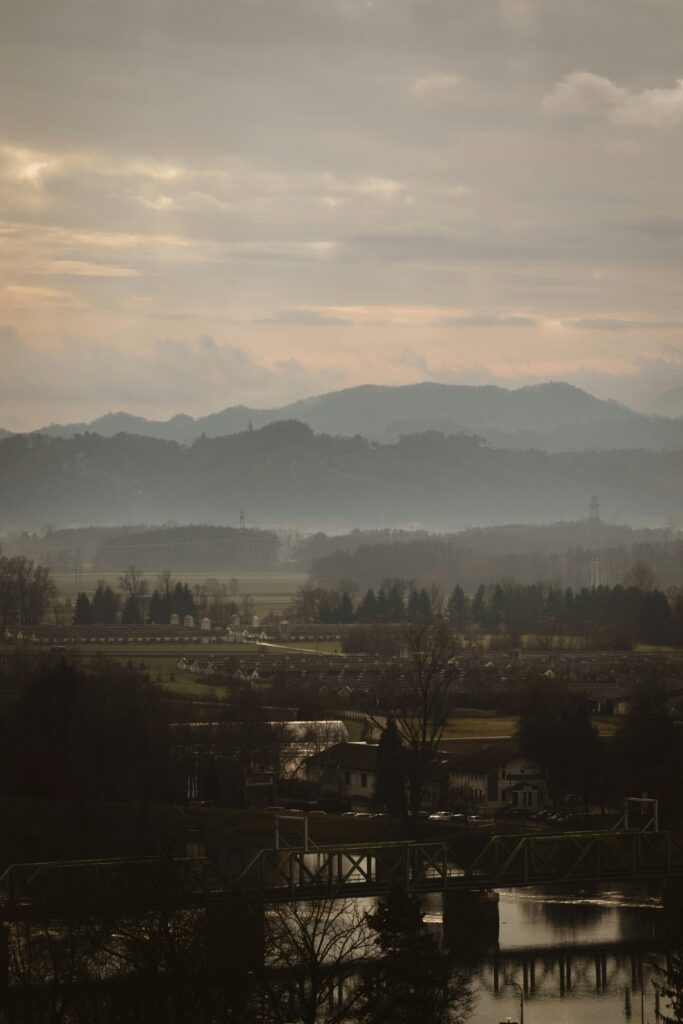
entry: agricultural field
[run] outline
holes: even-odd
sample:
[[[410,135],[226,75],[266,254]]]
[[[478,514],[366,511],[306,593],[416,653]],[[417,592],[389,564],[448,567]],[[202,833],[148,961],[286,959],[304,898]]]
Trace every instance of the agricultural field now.
[[[516,716],[492,716],[483,714],[479,718],[470,714],[465,717],[457,715],[450,718],[443,735],[444,740],[496,740],[513,738],[519,721]],[[614,719],[607,717],[596,717],[592,720],[600,736],[607,737],[614,735],[618,727],[618,722]]]
[[[308,579],[305,573],[244,572],[219,570],[173,571],[173,579],[191,587],[206,585],[209,589],[225,586],[230,597],[239,602],[244,595],[250,595],[255,603],[255,613],[261,617],[270,612],[284,613],[295,593]],[[101,580],[117,591],[120,576],[118,572],[86,570],[78,573],[54,571],[51,575],[58,588],[60,597],[74,600],[79,591],[85,591],[90,598]],[[156,572],[145,572],[152,590],[156,582]],[[237,580],[237,593],[233,594],[231,586],[233,580]]]

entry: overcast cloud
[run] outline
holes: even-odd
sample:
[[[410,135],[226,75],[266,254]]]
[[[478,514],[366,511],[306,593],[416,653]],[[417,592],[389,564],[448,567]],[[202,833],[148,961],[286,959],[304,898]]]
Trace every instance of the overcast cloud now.
[[[54,420],[78,420],[119,408],[145,415],[200,414],[240,402],[265,406],[356,383],[404,383],[424,379],[512,383],[564,378],[643,407],[683,381],[683,210],[683,4],[674,0],[336,0],[3,0],[0,45],[0,255],[0,349],[2,364],[0,425],[19,430]]]

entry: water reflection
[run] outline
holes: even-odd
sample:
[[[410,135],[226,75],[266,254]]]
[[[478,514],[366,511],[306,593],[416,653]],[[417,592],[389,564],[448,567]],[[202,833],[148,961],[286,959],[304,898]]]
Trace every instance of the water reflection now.
[[[622,1021],[641,1021],[655,1024],[655,993],[652,983],[652,962],[661,950],[663,934],[663,914],[652,897],[638,893],[628,894],[605,891],[579,895],[516,891],[501,893],[499,942],[497,954],[482,957],[478,964],[477,1003],[471,1024],[495,1024],[509,1015],[516,1020],[519,1015],[519,997],[515,986],[521,986],[525,996],[525,1024],[617,1024]]]

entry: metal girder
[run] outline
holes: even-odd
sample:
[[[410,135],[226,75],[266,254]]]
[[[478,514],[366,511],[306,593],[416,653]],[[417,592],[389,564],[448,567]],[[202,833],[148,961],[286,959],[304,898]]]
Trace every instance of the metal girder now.
[[[557,835],[493,836],[470,865],[466,873],[472,879],[484,878],[494,887],[562,882],[632,879],[683,874],[683,848],[669,833],[639,832],[594,832]]]
[[[492,836],[474,859],[467,862],[446,843],[407,842],[335,845],[309,850],[298,848],[260,850],[238,876],[225,881],[204,858],[151,858],[57,862],[11,865],[0,878],[0,920],[65,913],[124,913],[128,910],[203,907],[222,901],[251,899],[272,902],[289,900],[384,895],[396,884],[411,892],[432,892],[630,879],[683,876],[683,846],[667,832],[596,832],[582,833]]]
[[[385,844],[322,847],[314,851],[296,849],[259,851],[233,884],[232,891],[235,895],[259,895],[270,902],[280,899],[320,896],[339,897],[385,892],[394,885],[400,885],[408,891],[446,889],[454,868],[451,854],[446,843],[389,843]]]

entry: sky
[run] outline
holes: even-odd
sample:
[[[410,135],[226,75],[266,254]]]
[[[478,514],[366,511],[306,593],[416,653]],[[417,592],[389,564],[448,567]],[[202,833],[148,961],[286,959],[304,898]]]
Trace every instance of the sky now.
[[[263,407],[362,383],[405,384],[423,380],[517,386],[544,380],[566,380],[642,409],[656,409],[659,394],[683,386],[683,4],[676,0],[221,0],[2,0],[0,49],[0,426],[15,430],[86,419],[117,409],[157,418],[183,412],[198,415],[240,403]]]

